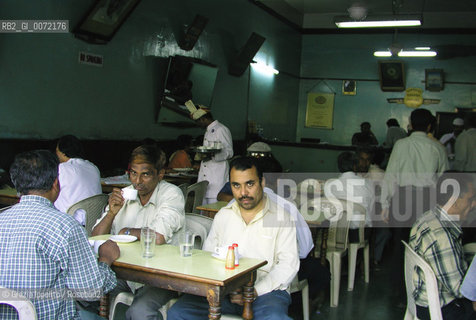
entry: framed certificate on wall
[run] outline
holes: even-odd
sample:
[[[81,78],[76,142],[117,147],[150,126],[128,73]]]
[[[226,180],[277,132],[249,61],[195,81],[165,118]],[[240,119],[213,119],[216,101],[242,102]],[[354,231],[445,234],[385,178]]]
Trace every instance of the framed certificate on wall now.
[[[425,90],[432,91],[439,91],[443,90],[444,86],[444,74],[443,69],[425,69]]]

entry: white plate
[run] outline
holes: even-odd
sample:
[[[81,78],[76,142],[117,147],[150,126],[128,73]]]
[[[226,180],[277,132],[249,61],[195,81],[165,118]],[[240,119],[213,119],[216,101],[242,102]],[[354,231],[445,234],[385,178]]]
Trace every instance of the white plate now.
[[[180,172],[189,172],[195,170],[192,168],[171,168],[175,171]]]
[[[136,236],[128,235],[112,235],[109,239],[116,242],[121,243],[126,243],[133,242],[137,240],[137,238]]]

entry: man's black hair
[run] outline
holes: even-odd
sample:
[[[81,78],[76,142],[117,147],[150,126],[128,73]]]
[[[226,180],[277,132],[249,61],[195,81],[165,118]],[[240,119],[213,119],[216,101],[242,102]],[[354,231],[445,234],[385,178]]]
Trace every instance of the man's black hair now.
[[[30,191],[38,191],[45,192],[51,190],[54,182],[58,176],[58,166],[59,162],[56,156],[48,150],[36,150],[21,153],[16,156],[13,163],[10,168],[10,177],[17,191],[21,194],[25,195],[30,193]]]
[[[418,131],[427,132],[428,126],[431,125],[432,121],[433,121],[433,117],[430,111],[426,109],[420,109],[422,108],[414,110],[411,114],[410,119],[410,120],[413,131]]]
[[[240,171],[244,171],[250,169],[254,167],[256,168],[259,180],[260,184],[261,183],[263,176],[263,171],[261,166],[257,158],[246,156],[242,156],[244,157],[238,157],[232,160],[230,164],[230,174],[232,169],[234,169]]]
[[[61,137],[58,141],[57,145],[59,150],[65,154],[68,158],[83,158],[84,156],[84,151],[81,143],[79,139],[76,137],[72,135],[66,135]]]

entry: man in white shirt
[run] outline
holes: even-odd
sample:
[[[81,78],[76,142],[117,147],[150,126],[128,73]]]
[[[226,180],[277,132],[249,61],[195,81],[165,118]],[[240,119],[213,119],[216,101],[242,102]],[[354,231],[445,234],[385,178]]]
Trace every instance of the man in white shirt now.
[[[453,127],[453,131],[442,136],[439,141],[446,147],[447,152],[450,165],[450,167],[454,167],[453,161],[454,163],[455,153],[455,145],[457,137],[463,132],[464,127],[464,123],[463,119],[459,118],[455,118],[452,123]]]
[[[456,170],[468,172],[476,172],[476,114],[472,113],[467,120],[468,125],[468,129],[461,133],[456,140],[455,147],[455,156],[454,169]]]
[[[236,201],[221,209],[215,217],[209,234],[202,249],[213,252],[216,247],[238,243],[240,255],[246,257],[267,260],[268,264],[258,269],[254,290],[255,299],[252,305],[254,319],[292,319],[286,314],[291,300],[288,290],[291,282],[298,272],[299,266],[299,260],[296,237],[296,229],[291,215],[286,211],[282,210],[263,192],[264,184],[263,175],[255,158],[249,157],[236,158],[231,162],[230,179],[233,195]],[[208,303],[205,298],[184,294],[168,312],[168,320],[182,319],[186,320],[205,319],[208,314]],[[243,296],[239,290],[225,297],[220,297],[222,314],[242,314]]]
[[[142,227],[148,227],[156,231],[156,241],[158,245],[171,242],[173,234],[179,231],[184,225],[185,218],[184,209],[184,197],[182,191],[176,186],[162,180],[164,175],[165,155],[161,150],[154,145],[142,145],[133,150],[129,161],[130,165],[129,175],[132,186],[127,187],[138,191],[138,197],[134,200],[125,200],[122,195],[122,189],[114,188],[109,198],[109,204],[105,211],[94,227],[91,235],[109,234],[119,234],[132,235],[140,239]],[[118,286],[113,293],[117,294],[121,291],[135,291],[135,296],[132,304],[126,313],[126,319],[156,319],[158,315],[158,309],[175,295],[174,292],[150,286],[143,286],[136,283],[118,280]]]
[[[207,180],[209,183],[205,196],[204,203],[208,203],[215,202],[218,194],[222,187],[228,180],[228,161],[233,155],[233,146],[232,137],[229,129],[217,120],[214,120],[212,114],[202,107],[195,112],[191,116],[201,128],[206,128],[203,144],[205,146],[218,146],[221,150],[214,154],[203,159],[202,159],[197,182]]]
[[[59,175],[58,177],[61,188],[60,194],[54,204],[58,210],[66,213],[69,207],[78,202],[89,197],[102,193],[100,178],[100,173],[97,167],[92,163],[83,159],[83,149],[79,139],[72,135],[67,135],[59,138],[56,148],[56,154],[60,162],[59,169]],[[74,212],[74,217],[81,225],[85,225],[85,211],[81,209]]]
[[[436,202],[434,189],[439,176],[449,168],[447,154],[443,145],[438,141],[428,137],[427,134],[430,130],[433,117],[430,111],[420,108],[411,112],[410,121],[412,132],[409,137],[398,140],[394,146],[385,173],[381,200],[384,219],[388,219],[393,233],[393,262],[394,272],[392,272],[394,290],[397,295],[396,299],[400,299],[403,303],[405,296],[405,292],[403,260],[404,255],[401,240],[408,241],[410,229],[417,217],[432,208]]]

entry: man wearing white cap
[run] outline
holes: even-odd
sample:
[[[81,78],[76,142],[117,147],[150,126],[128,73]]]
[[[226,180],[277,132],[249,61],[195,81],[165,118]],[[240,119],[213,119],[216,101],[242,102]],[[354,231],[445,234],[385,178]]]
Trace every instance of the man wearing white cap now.
[[[448,155],[448,157],[450,161],[454,159],[455,151],[455,145],[456,139],[461,132],[462,134],[462,132],[464,128],[464,123],[463,119],[459,118],[455,118],[452,123],[453,127],[453,132],[448,133],[443,135],[440,139],[440,142],[446,147]],[[451,164],[450,165],[452,168]]]
[[[208,109],[201,106],[197,109],[189,99],[185,104],[191,113],[192,119],[201,127],[206,129],[203,142],[203,146],[219,146],[220,151],[206,158],[202,159],[198,177],[198,182],[207,180],[209,183],[205,196],[204,203],[216,202],[216,198],[219,191],[228,180],[228,176],[229,168],[228,161],[233,155],[233,146],[232,137],[229,129],[217,120],[214,120],[212,115]]]

